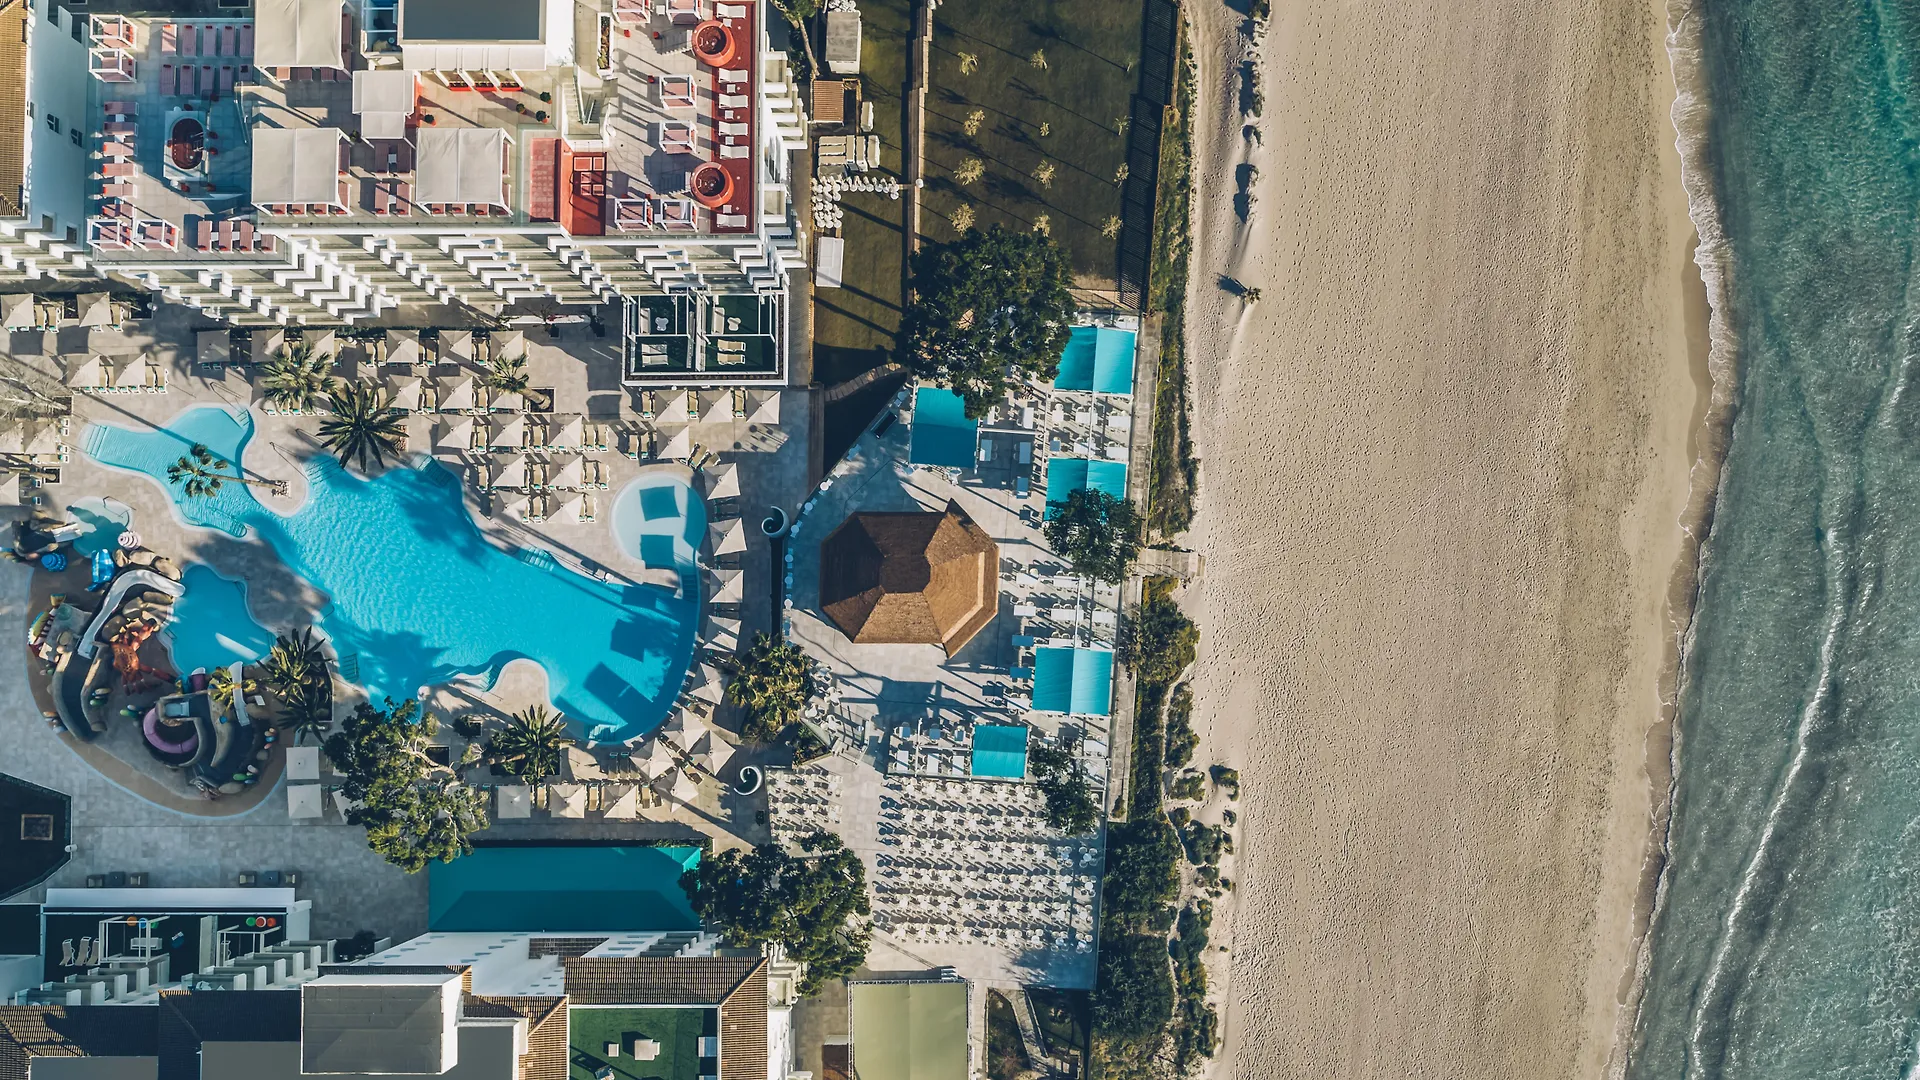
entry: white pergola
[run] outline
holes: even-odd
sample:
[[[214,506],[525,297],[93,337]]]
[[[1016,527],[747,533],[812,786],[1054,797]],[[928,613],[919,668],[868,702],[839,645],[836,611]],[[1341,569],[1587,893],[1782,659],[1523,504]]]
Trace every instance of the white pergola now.
[[[359,116],[362,136],[369,139],[402,139],[406,137],[406,122],[416,107],[418,89],[416,73],[406,70],[382,69],[352,72],[352,109]]]
[[[413,198],[416,203],[507,206],[505,157],[508,138],[503,130],[496,128],[435,128],[420,130],[417,135],[416,183]]]
[[[256,0],[254,15],[255,31],[253,65],[264,68],[301,67],[347,69],[342,52],[343,16],[341,0]]]
[[[345,208],[339,184],[341,151],[345,137],[341,129],[328,127],[306,128],[279,128],[256,126],[252,131],[252,176],[251,201],[257,204],[325,205]]]

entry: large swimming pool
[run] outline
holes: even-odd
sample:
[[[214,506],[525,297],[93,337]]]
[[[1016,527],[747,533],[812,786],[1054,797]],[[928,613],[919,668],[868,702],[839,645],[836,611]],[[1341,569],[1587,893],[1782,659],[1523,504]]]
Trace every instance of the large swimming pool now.
[[[327,598],[314,623],[332,641],[345,673],[380,698],[402,699],[460,675],[484,675],[490,682],[510,659],[531,658],[548,672],[551,698],[582,732],[603,741],[628,740],[659,726],[677,693],[694,650],[700,600],[695,549],[686,539],[704,534],[705,507],[684,481],[670,474],[651,475],[621,497],[647,500],[657,516],[647,524],[648,534],[676,534],[682,542],[655,547],[651,554],[671,561],[686,583],[684,597],[660,586],[608,584],[563,567],[544,549],[502,549],[485,539],[465,507],[458,477],[437,463],[391,469],[371,481],[356,478],[327,457],[307,464],[308,499],[286,517],[263,506],[245,485],[229,484],[209,498],[189,499],[164,482],[166,466],[196,442],[235,462],[253,433],[253,417],[214,406],[188,410],[162,429],[136,430],[96,424],[86,432],[85,452],[103,464],[144,474],[168,489],[186,522],[267,543],[287,566]],[[252,650],[260,640],[237,587],[211,573],[188,570],[189,583],[215,595],[182,603],[173,634],[183,662]]]

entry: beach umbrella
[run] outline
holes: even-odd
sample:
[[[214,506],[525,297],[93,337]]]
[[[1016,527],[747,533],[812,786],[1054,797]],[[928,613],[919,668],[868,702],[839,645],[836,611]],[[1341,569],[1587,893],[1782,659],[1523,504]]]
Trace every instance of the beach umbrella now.
[[[512,413],[496,415],[488,419],[488,430],[487,443],[489,447],[520,449],[527,445],[527,427],[524,414]]]
[[[436,380],[438,392],[438,409],[442,411],[462,411],[476,408],[476,381],[470,376],[460,375],[443,377]]]
[[[471,331],[465,330],[441,330],[439,336],[439,358],[441,362],[459,361],[472,362],[476,359],[475,345]]]
[[[692,748],[708,730],[704,723],[682,710],[674,713],[661,728],[661,734],[682,752],[691,752]]]
[[[656,453],[656,457],[667,460],[685,460],[691,456],[692,448],[690,428],[683,426],[673,432],[660,446]]]
[[[638,787],[631,785],[624,785],[613,801],[604,805],[602,814],[606,819],[619,820],[633,820],[639,817]]]
[[[708,422],[732,422],[735,418],[733,395],[732,390],[721,390],[704,395],[701,405],[700,420]]]
[[[21,452],[31,455],[46,456],[56,455],[59,451],[60,437],[58,428],[52,423],[30,424],[23,428],[24,438]]]
[[[674,775],[669,794],[674,800],[686,805],[691,805],[697,799],[699,792],[698,785],[688,775],[684,770],[677,770]]]
[[[419,377],[408,374],[388,375],[386,382],[387,388],[392,400],[392,407],[404,411],[418,411],[424,384]]]
[[[583,498],[580,494],[571,492],[560,495],[552,504],[546,516],[548,523],[565,524],[577,524],[581,522],[583,509]]]
[[[289,781],[314,781],[320,779],[320,748],[316,746],[293,746],[286,749],[286,772]]]
[[[331,329],[306,332],[302,339],[309,347],[313,356],[321,358],[335,358],[338,353],[338,341],[336,332]]]
[[[550,421],[547,439],[547,444],[552,447],[574,449],[581,447],[584,441],[584,418],[578,415],[557,417]]]
[[[692,417],[688,402],[694,391],[688,390],[676,390],[667,392],[664,398],[664,402],[655,418],[656,422],[663,425],[689,423]]]
[[[602,780],[608,777],[595,757],[589,751],[577,746],[568,746],[565,750],[563,766],[568,779],[575,781]]]
[[[386,353],[386,363],[410,365],[420,363],[424,358],[424,352],[418,331],[412,330],[388,330],[385,335]]]
[[[500,519],[524,521],[529,517],[530,499],[526,494],[511,493],[496,501],[493,516]]]
[[[101,327],[110,326],[115,323],[112,312],[111,294],[105,293],[89,294],[82,302],[78,325],[84,327]]]
[[[146,385],[149,377],[149,365],[147,357],[143,354],[128,360],[115,371],[113,385],[120,387],[136,387]]]
[[[738,518],[725,521],[712,523],[709,527],[709,534],[712,544],[712,554],[716,556],[742,552],[747,549],[745,529]]]
[[[584,786],[572,783],[554,783],[548,785],[548,809],[551,816],[562,818],[584,818],[586,811],[586,790]]]
[[[706,496],[709,500],[738,497],[740,493],[736,464],[725,463],[704,471],[707,481]]]
[[[674,767],[674,758],[657,736],[648,742],[645,755],[634,759],[636,765],[649,780],[657,779],[669,772]]]
[[[467,417],[455,417],[441,420],[436,423],[435,447],[441,449],[465,451],[473,448],[475,429],[474,421]]]
[[[9,330],[34,328],[35,323],[35,295],[31,293],[16,293],[0,298],[0,328]]]
[[[196,359],[203,364],[225,364],[231,360],[231,333],[227,329],[198,331],[196,335]]]
[[[524,331],[514,330],[505,332],[496,332],[491,337],[491,354],[494,359],[501,360],[525,359],[527,352]]]
[[[749,418],[751,423],[772,426],[779,424],[781,412],[781,396],[779,390],[750,392],[751,409]]]
[[[726,652],[737,651],[740,621],[736,619],[714,616],[709,618],[709,624],[706,643],[711,648]]]
[[[322,817],[324,812],[322,797],[324,789],[322,785],[309,783],[291,785],[287,786],[288,808],[288,817],[295,819],[308,819]]]
[[[709,731],[698,746],[694,756],[699,763],[709,774],[716,775],[722,770],[733,755],[734,750],[713,732]]]
[[[713,586],[710,592],[709,603],[740,603],[743,595],[742,574],[740,570],[721,569],[712,572]]]
[[[251,335],[251,358],[253,363],[260,364],[272,358],[284,347],[286,340],[286,330],[278,328],[254,329]]]
[[[489,407],[491,411],[500,412],[525,412],[525,406],[523,397],[519,392],[509,391],[494,391],[489,401]]]
[[[16,474],[8,472],[0,472],[0,507],[7,507],[11,508],[21,506],[21,478]]]
[[[0,454],[9,454],[16,455],[25,453],[27,433],[27,425],[22,422],[0,427]]]
[[[96,356],[83,356],[74,358],[67,367],[66,385],[71,388],[96,388],[108,385],[108,365],[104,357]]]
[[[360,805],[360,801],[347,797],[343,792],[337,791],[331,793],[336,809],[343,817]]]
[[[717,705],[724,699],[724,681],[712,664],[701,663],[695,666],[688,691],[695,697]]]
[[[518,454],[499,454],[493,456],[487,464],[488,485],[495,488],[523,488],[527,485],[526,457]]]
[[[584,460],[575,454],[549,460],[547,484],[552,487],[563,489],[579,489],[585,487],[584,470]]]

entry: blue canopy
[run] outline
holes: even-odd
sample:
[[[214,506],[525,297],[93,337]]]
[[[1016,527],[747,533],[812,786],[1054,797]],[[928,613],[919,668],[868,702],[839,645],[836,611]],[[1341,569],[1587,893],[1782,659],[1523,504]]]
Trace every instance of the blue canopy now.
[[[1119,394],[1132,394],[1136,335],[1134,331],[1105,327],[1081,326],[1073,328],[1060,360],[1058,372],[1053,384],[1057,389]]]
[[[1006,725],[981,725],[974,728],[971,775],[984,777],[1020,779],[1025,777],[1029,730],[1026,726]]]
[[[1116,498],[1125,499],[1127,492],[1127,463],[1109,460],[1066,457],[1053,457],[1048,460],[1046,480],[1046,498],[1049,503],[1065,502],[1072,491],[1087,488],[1102,491]]]
[[[1111,704],[1113,654],[1110,650],[1073,647],[1044,647],[1036,650],[1032,705],[1038,711],[1095,716],[1109,716]]]
[[[966,417],[963,399],[951,391],[936,387],[921,387],[916,389],[908,460],[913,464],[970,469],[976,462],[978,422]]]

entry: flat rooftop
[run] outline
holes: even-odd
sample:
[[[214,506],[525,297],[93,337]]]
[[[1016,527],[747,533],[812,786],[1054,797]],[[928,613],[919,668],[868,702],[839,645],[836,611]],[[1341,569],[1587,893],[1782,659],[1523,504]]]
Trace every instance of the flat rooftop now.
[[[531,42],[541,40],[543,0],[401,0],[399,29],[402,42],[411,41]]]

